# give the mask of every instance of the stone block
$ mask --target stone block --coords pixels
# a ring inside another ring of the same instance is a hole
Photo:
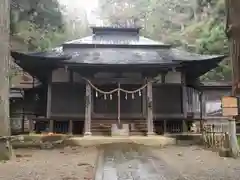
[[[129,124],[124,124],[123,123],[122,128],[118,128],[118,125],[116,124],[112,124],[111,131],[111,135],[114,136],[129,136]]]

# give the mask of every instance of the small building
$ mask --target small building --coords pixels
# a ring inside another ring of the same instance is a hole
[[[91,36],[65,43],[60,47],[48,52],[26,53],[12,52],[12,56],[17,64],[42,83],[35,92],[37,98],[24,110],[33,111],[39,116],[32,119],[30,127],[32,131],[35,123],[35,131],[43,131],[43,129],[57,133],[67,133],[91,135],[110,135],[117,130],[123,130],[130,135],[133,134],[144,135],[170,133],[179,133],[188,131],[187,123],[193,120],[201,120],[204,112],[203,101],[198,81],[199,77],[217,66],[223,60],[224,56],[220,55],[213,56],[193,54],[147,38],[140,36],[140,28],[123,28],[101,27],[93,27]]]
[[[215,82],[210,81],[206,82],[202,82],[201,89],[204,95],[206,110],[206,115],[208,118],[213,117],[222,117],[222,115],[221,100],[223,96],[230,96],[232,91],[232,82]]]
[[[30,111],[30,112],[24,109],[29,109],[28,106],[32,104],[31,99],[30,97],[34,95],[35,96],[35,92],[37,88],[40,84],[40,82],[33,78],[27,73],[22,71],[23,70],[20,70],[15,73],[11,79],[10,98],[9,96],[10,104],[10,110],[11,130],[12,134],[21,134],[27,132],[29,132],[28,121],[29,118],[35,117],[35,111]]]
[[[231,95],[232,87],[232,83],[230,82],[216,81],[203,81],[199,86],[200,89],[202,93],[205,111],[204,109],[204,118],[203,116],[204,121],[204,125],[210,127],[210,126],[214,127],[214,132],[227,132],[228,130],[228,124],[229,124],[227,119],[223,117],[222,112],[222,97],[225,96],[229,96]],[[195,121],[193,125],[196,131],[199,132],[200,128],[200,123],[199,121]],[[237,126],[237,130],[239,129]]]

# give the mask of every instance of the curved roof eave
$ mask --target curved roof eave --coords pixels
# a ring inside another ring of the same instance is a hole
[[[140,67],[147,67],[145,68],[151,67],[151,70],[155,66],[157,68],[169,66],[179,65],[184,67],[188,76],[192,78],[197,78],[204,74],[210,70],[218,66],[219,62],[220,62],[227,56],[223,55],[202,55],[191,53],[184,51],[180,51],[175,49],[171,49],[168,51],[162,49],[158,52],[159,58],[160,58],[165,59],[165,55],[169,61],[161,61],[159,60],[159,64],[156,58],[152,62],[150,58],[148,61],[144,55],[145,59],[144,61],[129,61],[125,63],[115,63],[115,61],[111,62],[106,62],[105,55],[104,61],[98,61],[94,59],[94,56],[92,61],[82,61],[74,63],[74,56],[71,54],[67,54],[62,51],[36,52],[38,53],[24,53],[12,51],[11,54],[17,64],[21,66],[24,70],[28,72],[32,75],[38,76],[41,74],[42,68],[48,69],[50,70],[54,68],[59,64],[66,64],[76,66],[76,65],[84,67],[89,66],[101,67],[102,66],[119,66],[136,65]],[[133,54],[135,53],[136,49],[133,50]],[[136,57],[139,57],[138,53]],[[82,59],[81,56],[78,58]]]
[[[28,72],[31,76],[36,77],[41,81],[43,82],[44,81],[47,79],[49,74],[47,73],[51,73],[52,69],[54,69],[58,63],[68,59],[71,59],[71,56],[63,55],[56,53],[56,57],[51,51],[50,53],[46,52],[40,53],[24,53],[13,51],[11,51],[11,55],[13,58],[15,63],[19,65],[24,71]],[[52,61],[47,61],[50,60]],[[43,72],[44,69],[44,74]]]
[[[52,60],[66,60],[71,59],[72,56],[67,55],[67,54],[55,52],[50,52],[52,51],[46,52],[40,52],[28,53],[24,53],[15,51],[11,51],[11,56],[16,60],[28,59],[33,58],[37,60],[51,59]]]
[[[186,61],[182,61],[182,64],[185,69],[187,77],[187,78],[191,79],[195,79],[198,78],[211,70],[217,67],[222,60],[228,56],[222,55],[218,55],[220,56],[212,56],[212,58],[198,60]]]

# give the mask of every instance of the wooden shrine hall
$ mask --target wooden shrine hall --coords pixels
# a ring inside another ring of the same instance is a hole
[[[29,118],[30,122],[30,131],[42,132],[43,131],[48,131],[56,133],[63,133],[93,135],[112,135],[116,134],[135,135],[145,135],[169,133],[179,133],[188,131],[188,124],[195,120],[200,120],[204,118],[204,98],[202,95],[198,78],[217,66],[224,59],[224,55],[200,55],[187,52],[183,50],[174,48],[169,45],[140,36],[140,28],[92,27],[92,35],[84,38],[75,40],[62,44],[62,46],[47,52],[39,52],[29,53],[13,52],[11,53],[16,63],[31,75],[42,83],[35,91],[35,96],[25,96],[23,106],[27,106],[23,109],[32,112],[37,116]]]

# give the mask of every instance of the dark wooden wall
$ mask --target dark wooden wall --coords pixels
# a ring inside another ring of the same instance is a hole
[[[52,101],[51,108],[51,113],[52,115],[71,116],[80,116],[85,113],[85,85],[83,84],[63,83],[53,83],[51,87],[52,92],[51,95],[51,103]]]
[[[84,117],[85,111],[85,84],[61,83],[52,83],[52,93],[51,116],[65,116]],[[153,102],[154,114],[183,114],[182,101],[182,90],[180,85],[163,85],[159,86],[153,86]],[[117,115],[118,106],[117,99],[117,92],[112,95],[112,101],[108,95],[106,101],[103,94],[98,93],[98,97],[96,97],[96,91],[94,90],[92,91],[93,97],[93,108],[92,112],[95,114],[111,114]],[[126,94],[123,92],[121,92],[121,114],[138,114],[139,116],[143,116],[143,93],[139,97],[139,93],[135,93],[133,99],[131,94],[127,94],[127,99],[125,98]],[[115,89],[118,85],[107,85],[103,86],[98,86],[101,90],[108,91]],[[137,89],[142,85],[122,85],[121,88],[128,90],[133,90]]]
[[[156,114],[179,114],[183,113],[182,102],[182,90],[181,85],[176,85],[164,85],[154,86],[153,89],[153,112]]]
[[[41,85],[41,86],[36,88],[30,89],[25,91],[24,99],[22,103],[23,103],[24,112],[27,114],[34,114],[38,116],[44,116],[46,115],[46,111],[47,91],[47,86]]]

